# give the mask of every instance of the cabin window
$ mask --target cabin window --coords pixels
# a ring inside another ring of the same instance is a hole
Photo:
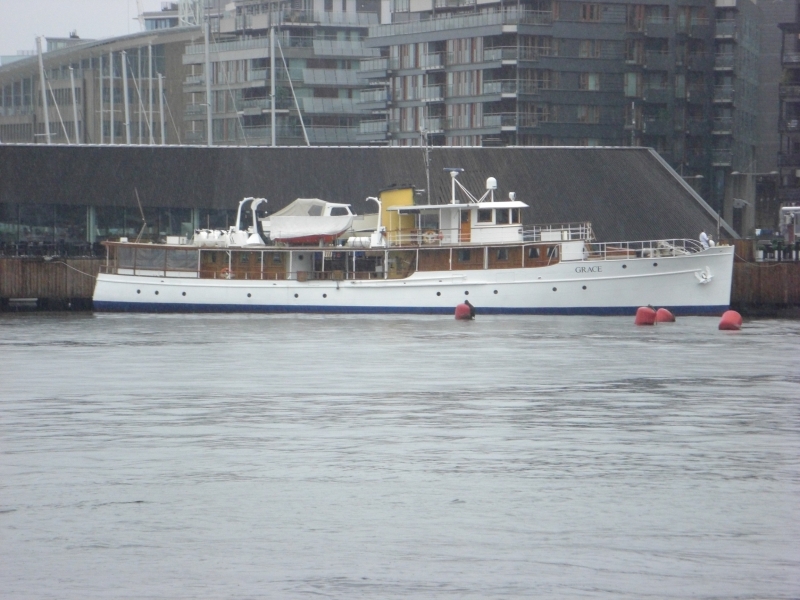
[[[273,253],[272,256],[272,263],[278,265],[282,264],[283,260],[282,254],[278,253]]]
[[[496,213],[495,224],[509,224],[509,213],[508,209],[496,209]]]
[[[508,249],[509,248],[501,248],[497,249],[497,260],[500,261],[507,261],[509,256]]]
[[[548,258],[552,259],[554,258],[558,258],[558,246],[550,246],[552,247],[548,247],[547,254]]]
[[[469,262],[471,259],[471,252],[470,250],[460,249],[459,251],[458,249],[457,260],[460,262]]]
[[[469,211],[462,211],[461,214],[461,223],[469,223],[469,215],[470,215]]]
[[[345,216],[349,214],[346,208],[344,207],[333,207],[331,210],[331,216]]]
[[[529,247],[528,250],[528,258],[533,259],[538,259],[540,256],[540,251],[538,247]]]
[[[521,222],[521,218],[520,209],[510,209],[511,219],[511,223],[514,224],[520,224]]]
[[[247,253],[242,253],[240,256],[240,263],[248,263],[249,261],[249,254]]]
[[[479,209],[477,212],[477,223],[493,223],[492,214],[492,209]]]

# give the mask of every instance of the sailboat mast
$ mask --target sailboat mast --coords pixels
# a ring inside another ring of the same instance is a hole
[[[274,24],[270,22],[270,85],[271,125],[271,143],[272,147],[276,147],[276,108],[275,104],[276,100],[275,87],[276,83],[275,70],[275,35]]]

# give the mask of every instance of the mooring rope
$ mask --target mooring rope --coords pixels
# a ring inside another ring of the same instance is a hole
[[[90,273],[87,273],[76,268],[63,261],[52,261],[51,264],[62,264],[68,268],[73,270],[81,274],[92,278],[96,278],[97,276]]]

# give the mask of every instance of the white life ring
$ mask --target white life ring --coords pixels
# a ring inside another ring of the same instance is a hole
[[[422,237],[425,244],[431,245],[437,243],[443,239],[443,233],[432,230],[429,230],[424,232]]]

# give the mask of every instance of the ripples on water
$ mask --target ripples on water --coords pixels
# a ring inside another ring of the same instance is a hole
[[[442,317],[53,315],[4,315],[0,320],[0,596],[10,598],[800,598],[800,401],[800,322],[757,320],[738,333],[716,331],[716,319],[688,318],[653,328],[635,328],[629,318],[481,317],[469,324]]]

